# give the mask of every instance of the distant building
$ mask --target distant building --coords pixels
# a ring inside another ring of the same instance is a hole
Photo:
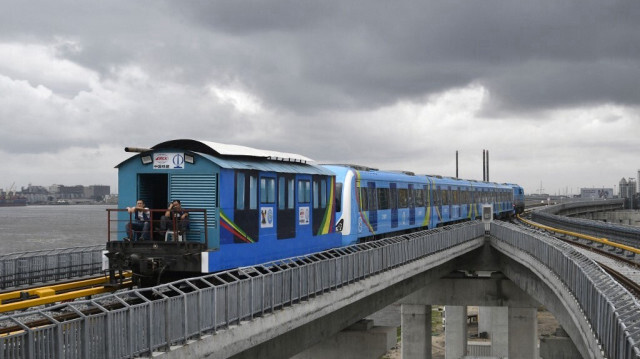
[[[60,200],[72,201],[74,203],[101,202],[111,199],[110,192],[110,186],[104,185],[96,185],[86,186],[78,185],[74,186],[54,185],[48,187],[38,186],[32,186],[30,183],[27,188],[22,187],[20,194],[27,198],[27,203],[31,204],[56,202]]]
[[[621,198],[633,198],[633,197],[637,192],[637,186],[636,182],[632,177],[627,180],[623,177],[619,183],[620,195]]]
[[[580,197],[586,199],[609,199],[614,198],[613,189],[611,188],[580,188]]]
[[[90,185],[92,186],[84,187],[84,197],[87,198],[95,199],[96,201],[100,201],[104,200],[106,196],[110,195],[110,186],[102,185]]]

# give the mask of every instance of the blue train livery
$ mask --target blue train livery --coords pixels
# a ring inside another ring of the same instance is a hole
[[[108,210],[109,228],[107,251],[110,274],[123,270],[132,269],[137,286],[146,286],[186,276],[257,264],[404,233],[479,218],[482,204],[492,203],[495,217],[509,217],[517,211],[522,188],[514,184],[499,184],[401,172],[383,171],[355,165],[315,165],[305,156],[189,139],[178,139],[160,143],[150,148],[128,148],[124,150],[137,153],[118,165],[119,209]],[[146,226],[133,226],[134,216],[125,208],[134,204],[141,199],[146,205],[150,223]],[[168,204],[175,200],[180,200],[183,211],[189,214],[187,227],[178,224]]]

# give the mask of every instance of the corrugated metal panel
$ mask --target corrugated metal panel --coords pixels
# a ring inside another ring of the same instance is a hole
[[[217,193],[217,174],[210,175],[186,174],[174,174],[170,175],[169,192],[171,200],[178,199],[181,201],[182,207],[186,209],[195,208],[207,209],[207,224],[209,229],[213,229],[217,227],[217,208],[218,204]],[[194,213],[190,215],[190,228],[189,239],[196,240],[204,239],[204,237],[200,238],[193,237],[204,233],[204,217],[202,213]]]
[[[318,166],[307,164],[282,161],[245,159],[241,160],[237,159],[221,159],[221,158],[204,154],[200,154],[205,158],[208,159],[223,168],[265,171],[269,172],[288,173],[313,174],[324,175],[333,175],[334,173],[325,168]]]

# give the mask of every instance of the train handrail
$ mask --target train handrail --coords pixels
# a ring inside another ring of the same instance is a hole
[[[204,229],[203,228],[204,243],[208,248],[208,224],[207,209],[203,208],[184,208],[181,210],[189,214],[194,213],[203,213],[203,223]],[[121,222],[115,215],[116,219],[112,219],[112,212],[128,212],[127,208],[107,208],[107,242],[111,242],[112,234],[112,230],[111,225],[112,221]],[[160,219],[154,219],[154,214],[161,213],[161,215],[155,218],[161,218],[167,211],[166,207],[161,209],[148,209],[150,214],[149,221],[151,223],[150,227],[149,240],[154,242],[154,231],[155,233],[154,223],[158,223]],[[175,218],[172,218],[172,229],[174,241],[177,241],[178,233],[177,222]],[[132,213],[128,213],[129,217],[128,223],[131,225],[134,221]],[[160,239],[156,239],[155,241],[164,241],[164,237]],[[119,231],[116,228],[116,236]]]

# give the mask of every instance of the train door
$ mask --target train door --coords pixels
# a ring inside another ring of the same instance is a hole
[[[312,237],[312,222],[311,199],[311,183],[312,177],[309,175],[298,175],[296,181],[297,196],[296,205],[297,220],[296,233],[297,237]]]
[[[390,183],[390,198],[391,220],[391,228],[397,228],[398,226],[398,203],[397,184],[395,183]]]
[[[408,196],[409,218],[409,225],[414,226],[415,224],[415,200],[414,185],[409,183],[408,188]]]
[[[250,239],[257,242],[259,240],[260,214],[258,206],[258,171],[236,171],[235,178],[236,183],[235,190],[235,196],[236,200],[234,212],[234,221],[245,233]]]
[[[280,174],[278,178],[277,229],[277,238],[280,239],[294,238],[296,234],[296,219],[295,196],[295,176],[291,174]]]
[[[261,173],[259,179],[259,195],[260,199],[259,218],[260,238],[266,238],[275,236],[276,230],[275,224],[277,220],[276,215],[276,178],[274,175]]]
[[[378,220],[377,215],[377,205],[376,186],[375,182],[369,182],[367,185],[367,195],[369,208],[368,215],[369,223],[375,233],[377,230],[377,224]]]
[[[457,220],[460,218],[460,191],[458,187],[453,187],[451,191],[452,195],[452,204],[453,208],[452,213],[452,219]]]
[[[327,188],[328,177],[324,176],[314,175],[312,178],[312,232],[314,236],[319,234],[321,225],[326,212],[327,204]]]
[[[138,181],[138,190],[137,199],[142,199],[147,207],[151,209],[165,209],[169,201],[168,194],[168,174],[139,174]]]

